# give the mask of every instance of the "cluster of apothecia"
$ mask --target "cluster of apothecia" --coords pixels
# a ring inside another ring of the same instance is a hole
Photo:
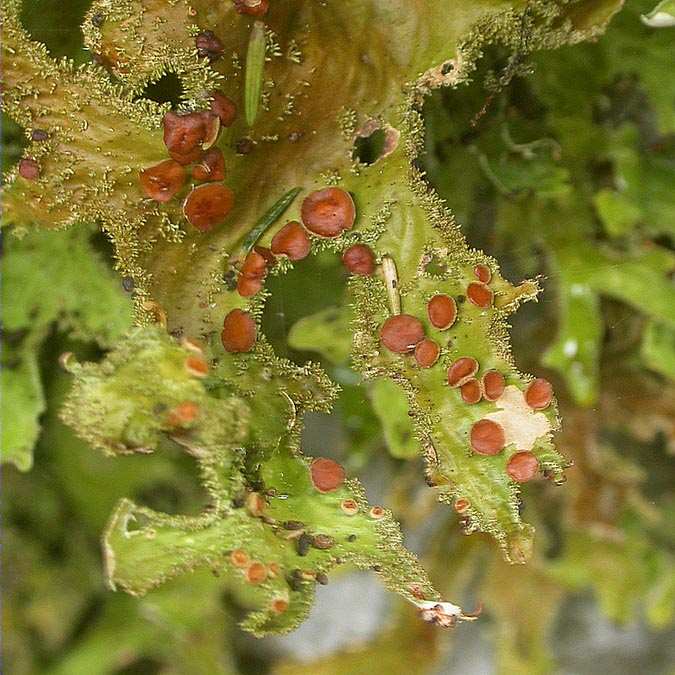
[[[171,158],[140,172],[140,185],[145,196],[160,203],[167,203],[182,191],[187,179],[189,169],[193,183],[183,203],[183,213],[190,224],[204,232],[221,223],[235,204],[233,192],[221,182],[225,179],[225,161],[222,151],[215,146],[221,127],[230,127],[236,116],[236,107],[233,101],[219,91],[212,91],[211,96],[211,109],[207,111],[193,112],[182,114],[168,111],[163,120],[163,140]]]
[[[275,264],[276,256],[284,255],[293,262],[304,259],[311,251],[311,241],[308,233],[320,238],[335,238],[352,228],[356,217],[355,205],[349,193],[336,187],[330,187],[309,193],[301,205],[301,222],[291,221],[283,225],[272,238],[270,248],[255,246],[245,258],[240,268],[237,283],[237,292],[243,297],[251,297],[260,291],[270,268]],[[254,319],[249,313],[236,308],[225,317],[222,338],[223,344],[227,352],[246,352],[253,348],[256,340],[256,327]],[[376,268],[375,256],[371,248],[364,244],[356,244],[346,249],[342,257],[344,265],[351,273],[359,275],[371,275]]]
[[[236,507],[245,507],[250,515],[263,520],[270,525],[294,547],[297,556],[304,559],[312,550],[329,551],[339,544],[335,537],[324,532],[316,532],[307,524],[298,520],[279,521],[271,517],[268,512],[268,504],[264,494],[274,495],[274,490],[269,490],[265,493],[252,491],[236,499]],[[283,572],[278,562],[267,563],[253,558],[246,550],[240,548],[229,552],[229,561],[236,568],[240,570],[247,582],[253,585],[262,584],[268,580],[277,578]],[[345,472],[342,466],[333,460],[321,457],[313,459],[309,466],[309,476],[313,489],[322,494],[329,494],[341,488],[345,480]],[[329,581],[325,573],[308,569],[294,568],[284,576],[291,591],[300,591],[304,582],[315,581],[324,585]],[[359,506],[355,499],[348,498],[340,501],[336,506],[346,516],[353,516],[359,513]],[[275,613],[283,613],[289,607],[289,596],[285,594],[277,594],[271,601],[270,609]],[[373,520],[379,520],[386,514],[381,506],[373,506],[368,513],[368,517]],[[351,543],[357,540],[356,533],[346,536],[345,541]]]
[[[352,228],[356,215],[354,203],[349,193],[334,186],[309,193],[302,203],[301,212],[302,224],[296,221],[287,222],[273,237],[270,250],[257,245],[246,257],[239,272],[237,291],[244,297],[253,296],[262,288],[264,280],[277,255],[285,255],[294,262],[309,255],[311,242],[307,232],[319,237],[333,238]],[[380,340],[388,350],[398,354],[412,354],[419,368],[431,368],[438,362],[441,344],[426,336],[423,324],[417,317],[407,314],[395,314],[386,320],[380,328]],[[447,370],[448,385],[457,389],[463,402],[470,406],[483,400],[496,402],[504,392],[506,382],[504,374],[496,370],[488,370],[479,376],[480,365],[474,357],[464,356],[455,360]],[[234,309],[225,318],[221,340],[227,352],[248,352],[256,342],[256,325],[252,315],[240,309]],[[483,455],[497,455],[506,445],[504,429],[495,421],[482,418],[471,427],[470,446],[475,453]],[[436,294],[427,302],[427,316],[433,328],[443,332],[450,329],[457,321],[458,311],[456,299],[446,294]],[[492,307],[495,292],[489,287],[493,274],[487,265],[477,264],[473,271],[475,279],[467,285],[466,296],[471,303],[482,309]],[[343,253],[342,259],[349,272],[360,275],[370,275],[375,271],[376,263],[374,252],[365,244],[354,244]],[[516,452],[507,463],[507,473],[516,482],[527,482],[539,473],[539,463],[533,452]],[[534,410],[543,410],[550,405],[553,395],[551,384],[542,378],[530,383],[525,393],[525,401]],[[469,505],[460,500],[459,510],[466,511]]]
[[[383,345],[389,350],[398,354],[412,354],[419,368],[431,368],[437,363],[440,353],[439,342],[425,336],[424,326],[418,318],[408,314],[397,314],[388,318],[381,327],[380,338]],[[457,389],[463,402],[469,405],[478,404],[481,400],[496,401],[503,395],[506,383],[504,374],[496,370],[488,370],[479,376],[480,365],[474,357],[464,356],[455,360],[447,370],[447,381],[450,387]],[[472,452],[483,455],[498,455],[506,445],[505,431],[500,424],[490,419],[481,419],[472,426],[469,439]],[[455,323],[458,313],[456,299],[444,294],[436,294],[427,302],[427,313],[429,321],[434,328],[440,331],[449,330]],[[476,280],[469,283],[466,290],[466,296],[471,303],[485,310],[493,305],[494,294],[489,285],[493,277],[488,265],[475,265],[473,272]],[[539,472],[539,462],[531,451],[516,452],[508,461],[506,471],[510,478],[518,482],[525,482],[534,478]],[[529,407],[537,411],[546,409],[552,401],[553,393],[550,383],[543,379],[535,379],[525,390],[525,400]],[[461,514],[471,506],[465,498],[459,498],[454,506]]]

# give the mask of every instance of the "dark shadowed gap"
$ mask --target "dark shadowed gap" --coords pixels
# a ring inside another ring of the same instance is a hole
[[[169,103],[172,108],[177,108],[182,99],[183,91],[183,87],[180,79],[174,72],[169,72],[157,80],[148,84],[143,91],[142,97],[160,103]]]
[[[384,129],[380,128],[373,131],[369,136],[360,136],[355,140],[352,155],[353,159],[364,165],[370,165],[376,162],[381,157],[384,152],[386,136]]]
[[[0,157],[1,161],[0,168],[1,173],[4,173],[17,163],[21,157],[27,145],[27,140],[20,126],[13,121],[6,113],[2,112],[0,120]]]

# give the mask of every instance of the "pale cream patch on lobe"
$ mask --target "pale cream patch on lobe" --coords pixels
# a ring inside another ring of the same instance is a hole
[[[501,397],[494,402],[500,410],[486,415],[485,418],[500,424],[503,428],[506,440],[506,445],[514,444],[519,451],[530,451],[538,439],[549,434],[552,428],[551,424],[545,414],[532,410],[526,403],[523,392],[514,385],[506,387]]]

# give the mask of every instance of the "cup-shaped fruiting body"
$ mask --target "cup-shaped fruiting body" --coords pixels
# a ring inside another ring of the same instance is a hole
[[[482,395],[481,384],[476,378],[472,378],[461,385],[460,390],[461,397],[466,404],[475,404],[481,401]]]
[[[242,266],[237,283],[237,291],[243,297],[249,297],[256,294],[262,287],[269,266],[274,263],[274,257],[268,249],[256,246],[246,257]]]
[[[378,505],[371,507],[368,514],[372,519],[378,520],[384,517],[385,511],[383,507]]]
[[[283,598],[274,598],[271,603],[270,607],[274,613],[279,614],[283,613],[289,608],[289,603],[287,599]]]
[[[467,292],[467,298],[475,305],[482,308],[489,308],[492,304],[494,295],[492,290],[483,282],[472,282],[468,285]]]
[[[430,368],[437,362],[440,352],[440,347],[436,341],[428,338],[423,338],[416,346],[414,352],[415,359],[418,365],[422,368]]]
[[[251,297],[257,294],[263,288],[263,280],[260,278],[250,278],[240,275],[237,281],[237,291],[241,297]]]
[[[504,391],[505,387],[505,378],[503,374],[494,370],[492,370],[485,373],[482,378],[483,390],[483,395],[486,400],[491,401],[495,401],[500,398]]]
[[[228,127],[232,125],[237,115],[237,108],[235,103],[230,98],[220,91],[215,90],[210,93],[212,99],[210,105],[211,111],[219,117],[221,125],[224,127]]]
[[[145,196],[158,202],[162,203],[167,202],[175,196],[183,186],[185,179],[185,169],[179,163],[172,159],[168,159],[140,172],[140,181],[141,189]]]
[[[390,317],[385,321],[380,330],[380,338],[383,345],[389,350],[395,353],[406,353],[411,352],[424,337],[424,329],[422,324],[416,317],[405,314],[399,314]]]
[[[37,180],[40,176],[40,166],[36,160],[29,158],[24,158],[19,161],[18,170],[19,175],[28,180]]]
[[[470,508],[470,503],[468,499],[460,497],[460,498],[456,499],[453,505],[456,512],[460,514],[464,513]]]
[[[215,141],[220,125],[220,118],[212,112],[193,112],[185,114],[179,114],[170,111],[163,117],[163,136],[164,142],[172,158],[182,164],[187,164],[200,160],[203,148],[209,146]]]
[[[217,181],[222,181],[225,176],[225,161],[222,151],[218,148],[212,147],[203,153],[198,162],[192,169],[192,175],[195,180],[212,182]]]
[[[256,16],[262,16],[266,14],[269,8],[269,0],[233,0],[237,12],[241,14]]]
[[[477,361],[472,357],[461,357],[452,364],[448,370],[447,379],[450,386],[455,387],[459,387],[476,375],[479,365]]]
[[[358,514],[359,508],[358,503],[353,499],[346,499],[341,502],[340,507],[345,514],[350,516]]]
[[[196,377],[203,378],[208,374],[209,367],[207,362],[203,357],[196,355],[189,355],[185,361],[185,367],[188,373]]]
[[[199,414],[199,406],[195,403],[191,401],[184,401],[179,404],[169,411],[167,420],[170,427],[184,426],[188,425],[195,421]]]
[[[220,39],[210,30],[199,32],[195,39],[195,46],[200,57],[209,59],[209,61],[214,61],[221,57],[224,52],[224,46]]]
[[[472,426],[470,434],[470,443],[472,448],[476,453],[484,455],[495,455],[502,451],[506,443],[504,430],[501,425],[491,420],[483,419],[477,422]]]
[[[355,244],[346,249],[342,256],[343,265],[353,274],[364,276],[371,276],[375,270],[375,257],[374,253],[370,247],[364,244]]]
[[[282,227],[274,236],[271,243],[271,249],[274,254],[281,255],[285,255],[292,261],[298,261],[304,259],[309,253],[311,248],[311,244],[306,232],[299,222],[295,221],[291,221]]]
[[[310,465],[310,475],[313,486],[321,493],[325,493],[333,491],[340,487],[343,483],[345,479],[345,472],[342,466],[333,460],[326,458],[315,458]]]
[[[538,378],[529,384],[525,392],[525,401],[530,407],[536,410],[543,410],[549,406],[553,397],[553,389],[551,384],[546,379]]]
[[[516,452],[508,461],[506,468],[507,473],[514,481],[521,482],[526,482],[535,478],[539,471],[539,462],[535,455],[528,451]]]
[[[234,566],[242,568],[249,566],[250,559],[247,553],[240,549],[236,549],[230,553],[230,560]]]
[[[221,335],[222,344],[227,352],[235,353],[247,352],[251,350],[256,342],[257,330],[255,322],[253,318],[249,313],[239,309],[234,309],[227,314],[224,320],[223,329]]]
[[[474,267],[474,274],[479,281],[487,285],[491,281],[492,275],[492,271],[487,265],[479,264]]]
[[[252,584],[259,584],[264,582],[267,578],[268,574],[266,566],[262,563],[258,561],[253,561],[248,567],[245,572],[247,581]]]
[[[332,187],[310,193],[304,200],[301,207],[301,219],[306,228],[313,233],[322,237],[338,237],[343,231],[351,229],[354,223],[356,214],[355,206],[350,194],[343,190],[335,187]]]
[[[427,313],[430,321],[433,326],[441,330],[445,330],[451,327],[455,322],[457,315],[457,306],[454,298],[444,294],[437,294],[427,303]]]
[[[189,193],[184,203],[183,211],[188,222],[198,229],[204,232],[223,222],[232,208],[234,201],[234,195],[230,189],[220,183],[211,183],[196,187]]]

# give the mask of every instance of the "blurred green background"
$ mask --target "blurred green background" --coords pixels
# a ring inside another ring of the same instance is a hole
[[[462,535],[456,515],[437,503],[419,479],[421,469],[403,405],[387,385],[360,386],[350,366],[339,307],[345,303],[345,274],[334,256],[312,258],[300,273],[275,278],[265,320],[267,333],[279,352],[301,362],[318,359],[343,390],[334,414],[309,418],[304,445],[309,454],[328,452],[362,477],[370,498],[390,505],[401,520],[409,547],[419,554],[439,589],[468,606],[481,599],[486,607],[481,621],[446,632],[418,621],[413,611],[386,594],[369,574],[343,571],[319,592],[310,619],[291,636],[254,640],[236,627],[241,611],[209,573],[182,578],[139,600],[103,588],[99,538],[117,498],[125,496],[168,513],[198,513],[205,501],[193,464],[184,456],[101,457],[75,438],[56,415],[68,382],[57,357],[68,350],[83,359],[96,359],[130,323],[130,299],[111,270],[111,252],[105,239],[86,226],[70,232],[3,237],[3,451],[16,461],[3,469],[3,650],[5,673],[20,674],[304,674],[675,673],[675,295],[672,278],[675,267],[675,28],[649,28],[639,19],[652,5],[630,0],[598,43],[580,45],[522,60],[519,55],[487,50],[470,85],[435,93],[426,103],[427,139],[424,169],[465,230],[470,243],[496,257],[510,281],[542,276],[541,302],[522,307],[513,319],[514,354],[521,369],[549,377],[557,387],[564,423],[558,446],[574,463],[565,486],[530,484],[525,488],[526,518],[538,526],[537,548],[530,565],[510,568],[487,537]],[[88,3],[81,0],[25,2],[24,23],[56,55],[87,61],[78,27]],[[3,118],[3,169],[15,164],[24,144],[23,132]],[[146,93],[157,100],[174,100],[170,79]],[[305,274],[322,281],[306,287]]]

